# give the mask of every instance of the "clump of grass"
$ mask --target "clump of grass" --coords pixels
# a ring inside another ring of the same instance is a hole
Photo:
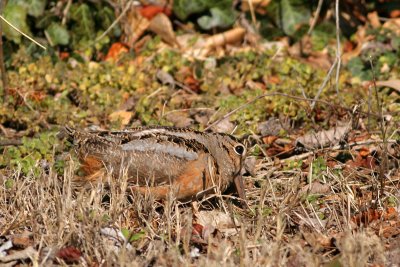
[[[71,183],[76,168],[73,161],[67,164],[62,175],[58,175],[53,169],[25,175],[20,171],[12,174],[6,178],[14,180],[11,186],[5,184],[6,177],[2,177],[0,189],[0,226],[0,236],[10,236],[27,232],[32,234],[34,248],[40,251],[39,263],[44,264],[44,261],[60,261],[55,258],[55,252],[62,247],[73,246],[83,253],[78,263],[87,265],[104,263],[119,265],[146,265],[150,264],[176,266],[184,264],[231,266],[244,265],[283,266],[295,264],[299,266],[316,266],[333,261],[339,252],[342,264],[350,266],[364,266],[371,263],[383,262],[382,244],[378,237],[368,232],[347,232],[349,222],[348,213],[342,208],[348,206],[348,199],[344,197],[332,202],[326,201],[326,220],[319,219],[313,207],[302,199],[299,189],[306,181],[300,170],[278,170],[267,173],[259,171],[256,178],[247,178],[250,210],[246,211],[229,204],[228,212],[238,220],[238,229],[230,234],[218,233],[210,236],[206,244],[201,245],[191,240],[193,213],[191,206],[180,204],[171,198],[163,202],[157,202],[150,196],[136,195],[130,196],[126,194],[126,180],[110,181],[110,188],[106,189],[100,184],[89,190],[74,191]],[[307,232],[323,236],[333,232],[338,238],[337,245],[330,248],[318,246],[307,242],[303,237]],[[347,195],[349,181],[330,172],[331,177],[327,177],[335,191],[330,194]],[[124,232],[127,241],[117,241],[101,233],[104,228],[111,228]],[[48,258],[43,257],[43,253],[50,253]],[[261,163],[258,168],[263,168]],[[193,253],[198,249],[199,253]]]

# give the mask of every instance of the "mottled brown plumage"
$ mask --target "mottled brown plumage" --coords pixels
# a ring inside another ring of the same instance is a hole
[[[103,174],[107,172],[118,178],[127,173],[129,183],[134,184],[133,188],[141,192],[151,191],[157,198],[165,198],[171,189],[175,191],[177,198],[183,200],[192,199],[202,192],[214,193],[214,190],[207,190],[216,187],[223,193],[231,183],[235,183],[240,197],[245,198],[241,172],[245,151],[244,147],[234,136],[218,133],[205,133],[185,128],[163,127],[157,126],[155,127],[142,127],[119,131],[95,131],[91,132],[74,130],[70,128],[65,128],[64,132],[74,144],[75,150],[82,164],[82,169],[86,175],[83,179],[83,183],[98,182]]]

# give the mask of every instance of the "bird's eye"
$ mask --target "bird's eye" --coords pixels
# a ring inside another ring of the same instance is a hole
[[[239,144],[240,145],[236,145],[234,148],[235,152],[239,155],[243,155],[244,151],[245,151],[245,147],[243,145]]]

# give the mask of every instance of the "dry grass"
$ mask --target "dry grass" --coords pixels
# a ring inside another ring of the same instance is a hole
[[[377,182],[375,178],[355,171],[337,173],[329,168],[318,177],[311,177],[300,170],[286,170],[281,167],[268,167],[262,162],[258,164],[256,177],[246,177],[247,191],[250,209],[244,210],[234,205],[230,197],[201,202],[200,210],[220,210],[235,218],[236,226],[229,229],[221,228],[199,241],[193,238],[192,226],[198,210],[194,205],[177,203],[173,198],[160,203],[149,196],[135,195],[130,197],[125,194],[126,181],[122,178],[118,183],[112,182],[109,189],[99,187],[74,193],[71,188],[71,181],[76,167],[72,161],[62,177],[51,171],[42,173],[36,177],[29,175],[24,177],[17,171],[9,175],[14,179],[14,185],[8,189],[0,182],[0,238],[31,235],[32,246],[39,252],[30,262],[41,264],[63,261],[55,256],[60,248],[73,246],[83,254],[75,264],[87,266],[99,265],[134,266],[239,266],[319,266],[324,264],[341,262],[345,266],[368,266],[372,264],[384,265],[389,252],[385,254],[385,242],[374,231],[360,227],[350,219],[357,212],[365,209],[364,204],[356,194],[353,187],[368,186],[372,189]],[[143,237],[129,243],[103,235],[105,229],[129,229],[132,233],[145,232]],[[325,187],[319,189],[305,188],[310,179],[319,180]],[[387,196],[398,196],[397,186],[388,187]],[[316,202],[311,201],[310,196],[328,188]],[[399,176],[398,171],[392,173],[392,177]]]

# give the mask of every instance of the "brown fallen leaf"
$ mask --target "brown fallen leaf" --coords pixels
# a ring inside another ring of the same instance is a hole
[[[274,117],[270,117],[267,121],[260,122],[257,126],[258,130],[261,134],[263,136],[279,136],[280,133],[290,128],[290,121]]]
[[[334,237],[332,236],[330,237],[326,235],[315,232],[307,233],[309,232],[304,232],[302,233],[304,238],[307,242],[309,244],[316,250],[317,250],[322,247],[323,248],[329,248],[334,247]]]
[[[229,214],[223,213],[225,212],[214,210],[210,210],[212,211],[200,211],[195,213],[196,221],[198,224],[205,225],[209,225],[220,231],[222,231],[228,229],[234,229],[237,224],[237,222],[232,220],[232,218]]]
[[[150,21],[149,30],[157,34],[163,41],[172,46],[175,46],[180,47],[180,45],[177,40],[173,28],[172,24],[168,16],[163,13],[159,13]]]
[[[160,13],[164,13],[165,15],[170,16],[172,12],[171,13],[171,9],[167,6],[153,5],[146,5],[142,7],[139,7],[138,9],[140,14],[144,17],[150,20],[158,14]]]
[[[28,234],[24,235],[15,235],[11,237],[12,242],[15,247],[20,248],[25,248],[33,245],[33,241],[32,234]]]
[[[56,257],[64,261],[65,263],[70,264],[74,264],[78,263],[82,255],[82,253],[77,248],[70,246],[68,247],[62,248],[56,253]]]
[[[140,15],[137,8],[135,7],[131,7],[125,16],[123,21],[121,21],[121,25],[123,32],[122,41],[126,43],[130,48],[133,48],[136,42],[137,41],[141,38],[144,33],[148,28],[150,24],[150,21],[144,17]]]
[[[376,86],[380,87],[380,86],[384,87],[388,87],[393,89],[400,93],[400,80],[398,79],[394,79],[392,80],[382,81],[378,81],[376,82]]]
[[[352,221],[358,225],[365,224],[363,225],[368,225],[372,222],[376,220],[399,220],[399,215],[395,208],[391,207],[388,207],[388,208],[384,210],[380,210],[372,208],[369,208],[369,209],[358,214],[352,217]]]
[[[345,125],[332,128],[328,130],[324,130],[314,133],[308,133],[305,135],[297,138],[295,142],[296,146],[300,145],[300,144],[304,146],[309,149],[317,148],[321,148],[329,146],[337,145],[340,141],[344,139],[346,135],[351,129],[351,123],[346,123]]]
[[[394,34],[398,35],[400,32],[400,18],[393,18],[395,19],[390,19],[384,23],[382,27],[388,29],[392,30]]]
[[[358,153],[354,159],[346,162],[346,165],[353,168],[363,168],[373,170],[376,168],[376,159],[371,154],[370,149],[366,147],[363,147],[358,150]]]
[[[165,117],[168,121],[172,122],[174,126],[179,127],[188,127],[192,125],[194,121],[194,120],[189,117],[187,112],[180,111],[182,112],[176,112],[165,115]]]
[[[262,15],[266,14],[267,12],[266,7],[270,4],[271,0],[247,0],[241,2],[241,10],[245,12],[254,10],[258,13]]]
[[[210,128],[215,132],[230,133],[234,129],[235,125],[231,122],[230,122],[229,118],[227,118],[219,122],[215,125]]]
[[[367,16],[370,23],[372,27],[376,29],[377,28],[381,27],[381,25],[378,13],[379,12],[376,11],[369,13]]]
[[[116,111],[110,114],[109,116],[109,120],[113,122],[115,122],[119,120],[121,122],[121,126],[125,126],[128,125],[133,115],[133,112],[122,110],[118,111]]]
[[[301,193],[316,194],[323,194],[327,193],[331,191],[331,188],[329,184],[323,184],[317,181],[315,181],[311,184],[309,184],[303,187],[300,191]]]
[[[118,42],[112,44],[105,58],[106,62],[108,60],[116,60],[123,54],[128,52],[129,51],[125,44]]]
[[[2,257],[0,257],[0,263],[6,263],[14,261],[22,260],[27,259],[32,259],[37,257],[35,256],[39,253],[31,246],[30,246],[25,249],[20,251],[15,251],[13,254]]]
[[[205,42],[202,46],[202,47],[209,48],[214,48],[220,46],[222,46],[228,44],[232,44],[238,42],[242,40],[244,36],[246,31],[245,29],[241,27],[237,27],[237,28],[232,29],[222,33],[211,36],[207,38],[206,38]]]

